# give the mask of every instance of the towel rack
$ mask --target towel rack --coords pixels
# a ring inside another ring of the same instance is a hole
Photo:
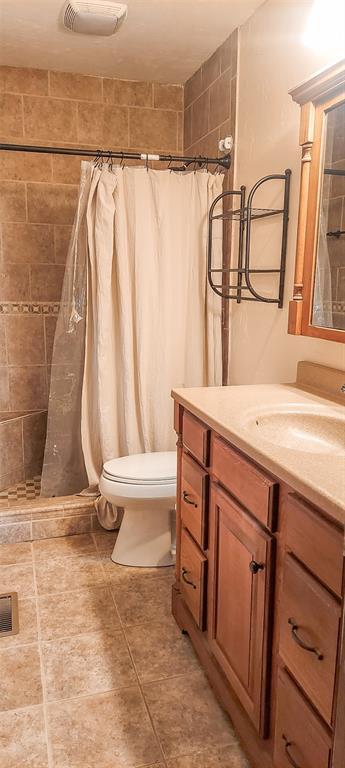
[[[289,211],[289,201],[291,170],[287,168],[283,174],[270,174],[258,180],[251,189],[246,202],[246,189],[243,185],[239,190],[231,190],[221,193],[213,202],[209,210],[208,225],[208,237],[207,260],[208,282],[213,291],[223,299],[234,300],[238,303],[245,301],[253,301],[277,304],[278,308],[282,308],[283,302]],[[281,216],[282,227],[279,268],[252,268],[251,262],[252,221],[276,216]],[[213,266],[213,224],[215,220],[228,221],[238,221],[239,225],[237,266],[228,268],[217,268]],[[257,208],[253,205],[256,191],[265,184],[274,180],[280,180],[283,184],[283,207],[279,209]],[[269,274],[278,276],[279,283],[277,296],[273,298],[261,295],[253,285],[251,277],[256,274]],[[215,214],[216,206],[227,198],[239,198],[239,207],[231,210],[226,210],[219,214]],[[231,275],[235,275],[235,284],[230,284]],[[215,282],[215,275],[219,282]]]

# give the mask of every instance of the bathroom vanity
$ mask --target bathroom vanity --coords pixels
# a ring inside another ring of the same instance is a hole
[[[175,427],[178,437],[177,532],[176,582],[173,587],[173,614],[180,628],[187,632],[216,694],[229,715],[253,768],[345,768],[344,556],[345,427],[338,374],[309,363],[300,363],[296,385],[184,389],[175,390]],[[329,400],[322,389],[325,378],[333,393]]]

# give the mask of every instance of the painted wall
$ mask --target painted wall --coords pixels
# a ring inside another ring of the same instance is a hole
[[[240,30],[238,100],[235,172],[236,185],[245,184],[249,189],[257,179],[269,173],[281,172],[289,166],[292,170],[292,179],[287,267],[284,308],[280,310],[271,305],[249,302],[231,307],[230,384],[294,381],[297,361],[304,359],[345,369],[345,346],[338,343],[292,336],[287,333],[288,303],[292,296],[299,192],[300,150],[298,142],[300,110],[288,94],[289,90],[333,61],[329,56],[321,55],[304,47],[301,40],[311,2],[296,3],[268,0]],[[253,254],[255,263],[267,266],[277,265],[278,232],[276,223],[271,218],[264,223],[256,223]],[[279,198],[276,186],[271,193],[263,195],[257,203],[273,207]],[[262,279],[258,286],[274,295],[274,284]]]

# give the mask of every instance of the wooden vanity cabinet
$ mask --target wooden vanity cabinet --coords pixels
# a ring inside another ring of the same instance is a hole
[[[269,622],[271,595],[271,580],[273,564],[273,538],[216,483],[211,483],[209,514],[208,597],[208,638],[209,646],[229,682],[258,731],[264,737],[266,729],[267,665],[267,655],[269,635]]]
[[[175,427],[178,434],[177,521],[176,581],[173,587],[173,614],[180,628],[188,633],[213,688],[232,721],[252,768],[345,768],[345,735],[339,712],[342,702],[340,657],[345,658],[341,632],[344,616],[344,527],[297,494],[294,489],[272,476],[182,406],[175,404]]]

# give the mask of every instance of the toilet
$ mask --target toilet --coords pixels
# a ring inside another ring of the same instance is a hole
[[[113,459],[104,463],[102,474],[99,483],[100,492],[112,505],[124,508],[124,515],[112,555],[112,561],[121,565],[143,567],[160,567],[172,565],[175,561],[174,553],[176,485],[176,451],[139,454]]]

